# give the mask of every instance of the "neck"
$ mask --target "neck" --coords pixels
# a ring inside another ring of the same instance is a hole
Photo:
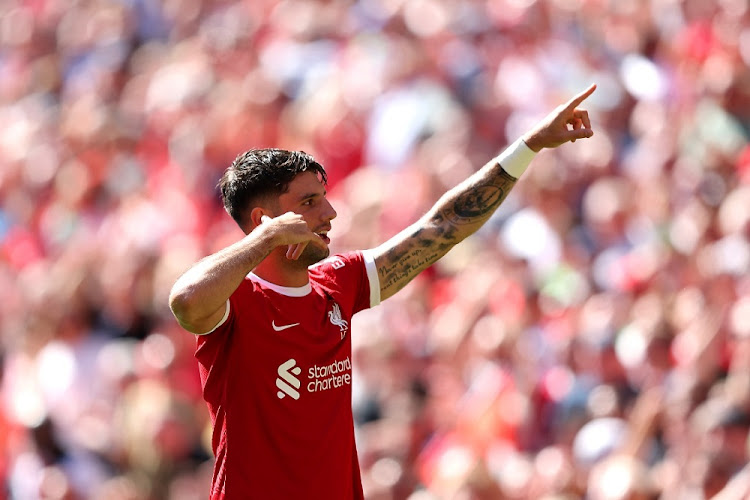
[[[280,286],[289,287],[300,287],[306,285],[309,281],[308,271],[307,267],[302,265],[298,262],[287,259],[285,255],[279,256],[269,256],[253,270],[254,274],[267,281]]]

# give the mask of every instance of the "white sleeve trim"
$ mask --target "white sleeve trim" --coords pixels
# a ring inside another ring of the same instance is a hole
[[[381,301],[380,292],[380,283],[374,257],[370,250],[363,250],[362,252],[368,278],[370,291],[370,308],[379,305]]]
[[[214,332],[217,329],[225,323],[229,316],[230,310],[230,302],[228,299],[226,302],[225,313],[221,320],[209,331],[208,332],[196,334],[197,335],[207,335]]]

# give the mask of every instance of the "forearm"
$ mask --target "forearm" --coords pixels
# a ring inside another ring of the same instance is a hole
[[[592,85],[565,104],[558,107],[505,151],[459,185],[447,192],[423,218],[373,251],[381,285],[381,300],[389,297],[402,288],[421,271],[439,259],[454,246],[479,229],[503,202],[536,153],[545,148],[554,148],[566,142],[592,137],[593,133],[587,111],[578,107],[597,87]]]
[[[425,224],[439,226],[442,243],[451,244],[456,244],[475,232],[486,222],[503,202],[517,182],[517,178],[510,175],[497,160],[493,159],[468,178],[444,194],[423,219]]]
[[[451,248],[478,230],[492,215],[505,199],[518,180],[511,176],[498,161],[508,164],[508,157],[502,155],[487,163],[478,171],[461,183],[444,194],[428,212],[417,222],[375,250],[375,257],[381,284],[381,298],[390,297],[402,288],[418,274],[445,255]],[[527,164],[534,154],[521,160]]]
[[[178,321],[187,329],[196,333],[201,333],[215,326],[213,319],[222,315],[226,302],[250,271],[260,264],[274,248],[270,236],[263,231],[255,230],[239,241],[199,261],[179,278],[170,292],[170,307]]]
[[[443,195],[426,217],[425,224],[437,225],[443,245],[455,245],[479,229],[492,215],[503,202],[535,156],[535,152],[529,148],[524,140],[519,139],[511,145],[501,154],[486,164],[478,171]]]

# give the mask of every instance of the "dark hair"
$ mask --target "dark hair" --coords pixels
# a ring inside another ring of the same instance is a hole
[[[236,222],[242,227],[245,212],[252,204],[259,203],[262,198],[270,196],[277,197],[287,191],[290,183],[300,172],[311,171],[316,173],[325,185],[328,178],[323,167],[310,155],[302,151],[290,151],[272,148],[249,150],[237,156],[230,166],[224,173],[218,184],[223,204],[226,210]]]

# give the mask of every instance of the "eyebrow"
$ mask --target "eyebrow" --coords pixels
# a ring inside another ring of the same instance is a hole
[[[327,195],[327,191],[325,190],[324,189],[322,193],[316,192],[312,192],[306,193],[300,196],[298,200],[302,201],[320,196],[326,197],[325,196]]]

